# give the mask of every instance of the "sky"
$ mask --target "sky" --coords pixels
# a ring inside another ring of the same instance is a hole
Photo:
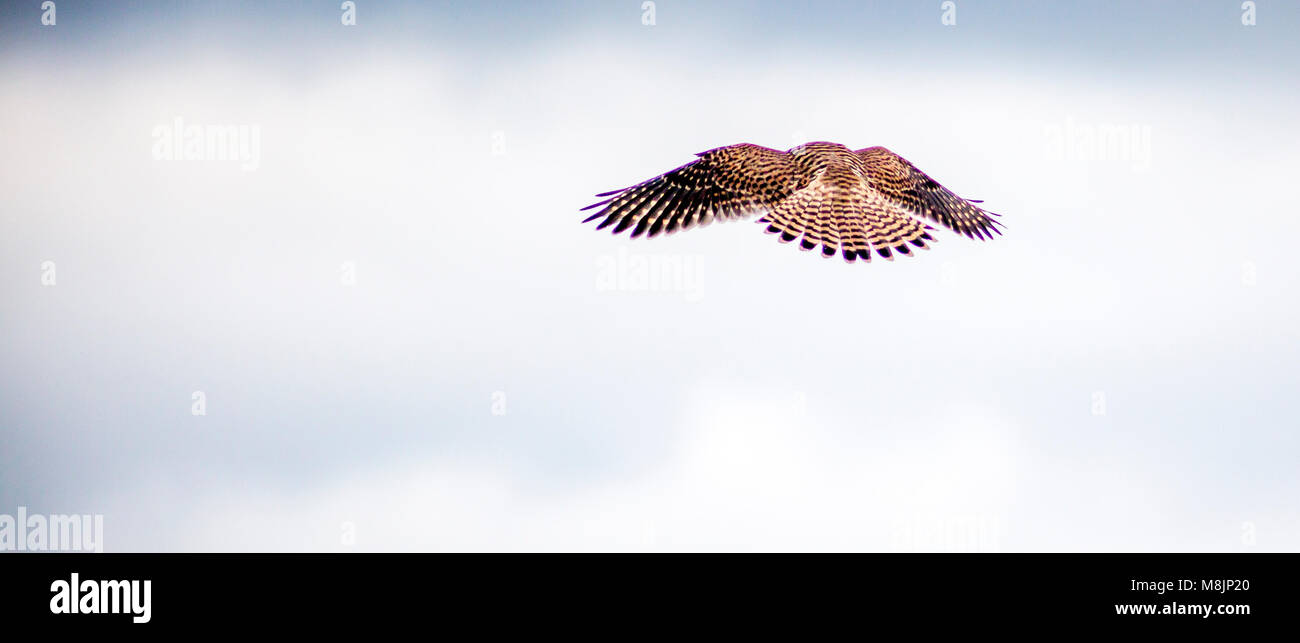
[[[38,1],[0,5],[0,419],[0,513],[103,514],[105,551],[1295,551],[1300,548],[1300,410],[1298,206],[1284,194],[1299,170],[1300,5],[1278,2],[915,2],[687,2],[357,3],[350,26],[339,2],[59,3],[49,26]],[[890,148],[957,193],[1002,214],[1005,236],[980,243],[942,229],[932,249],[896,261],[849,265],[779,244],[752,222],[723,223],[651,240],[614,236],[579,223],[594,194],[647,180],[717,146],[746,142],[782,149],[813,140]]]

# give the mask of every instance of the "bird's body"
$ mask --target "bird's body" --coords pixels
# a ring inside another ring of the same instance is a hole
[[[891,261],[894,254],[912,254],[912,247],[925,248],[932,238],[926,218],[972,238],[990,238],[1000,224],[988,212],[944,188],[901,157],[880,146],[854,151],[838,143],[811,142],[784,152],[751,144],[732,145],[699,153],[699,159],[632,187],[598,195],[607,199],[583,209],[605,206],[583,222],[604,217],[597,230],[613,225],[615,234],[632,227],[631,237],[655,235],[707,224],[715,219],[732,220],[757,215],[769,233],[778,234],[783,243],[797,240],[804,251],[820,247],[824,256],[842,255],[846,261],[870,260],[872,252]]]

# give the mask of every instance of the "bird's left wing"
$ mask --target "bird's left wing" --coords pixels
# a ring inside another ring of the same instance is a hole
[[[697,160],[654,178],[631,187],[597,195],[606,199],[582,209],[602,208],[585,219],[583,223],[604,217],[597,230],[614,225],[613,233],[619,233],[631,227],[633,238],[645,233],[649,237],[706,224],[714,219],[731,220],[769,212],[777,204],[811,180],[786,152],[750,144],[739,144],[701,152]]]

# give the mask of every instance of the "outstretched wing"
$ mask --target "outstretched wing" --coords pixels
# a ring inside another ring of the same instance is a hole
[[[999,216],[974,205],[977,201],[963,199],[944,187],[903,158],[883,147],[871,147],[855,152],[862,160],[867,169],[869,185],[902,211],[935,221],[948,228],[972,238],[989,239],[993,233],[1002,234],[998,227],[1003,225],[992,217]]]
[[[740,144],[701,152],[697,160],[635,186],[597,195],[606,199],[582,209],[602,208],[585,219],[583,223],[604,217],[597,230],[614,225],[613,233],[619,233],[631,227],[633,238],[645,233],[649,237],[707,224],[714,219],[731,220],[771,211],[776,204],[807,184],[810,180],[786,152],[750,144]]]

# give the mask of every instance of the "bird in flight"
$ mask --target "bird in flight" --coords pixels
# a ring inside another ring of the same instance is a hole
[[[895,254],[912,255],[912,247],[928,249],[927,242],[935,241],[925,220],[933,221],[969,238],[990,239],[993,233],[1002,234],[994,214],[974,204],[983,202],[961,198],[885,147],[872,147],[855,151],[837,143],[811,142],[783,151],[746,143],[722,147],[697,154],[699,159],[634,186],[597,195],[605,199],[582,209],[601,208],[582,222],[603,218],[597,230],[612,226],[615,235],[631,228],[631,237],[652,236],[709,224],[714,219],[729,221],[753,216],[784,244],[798,240],[802,251],[820,247],[825,258],[840,254],[847,262],[870,261],[873,253],[891,262]]]

